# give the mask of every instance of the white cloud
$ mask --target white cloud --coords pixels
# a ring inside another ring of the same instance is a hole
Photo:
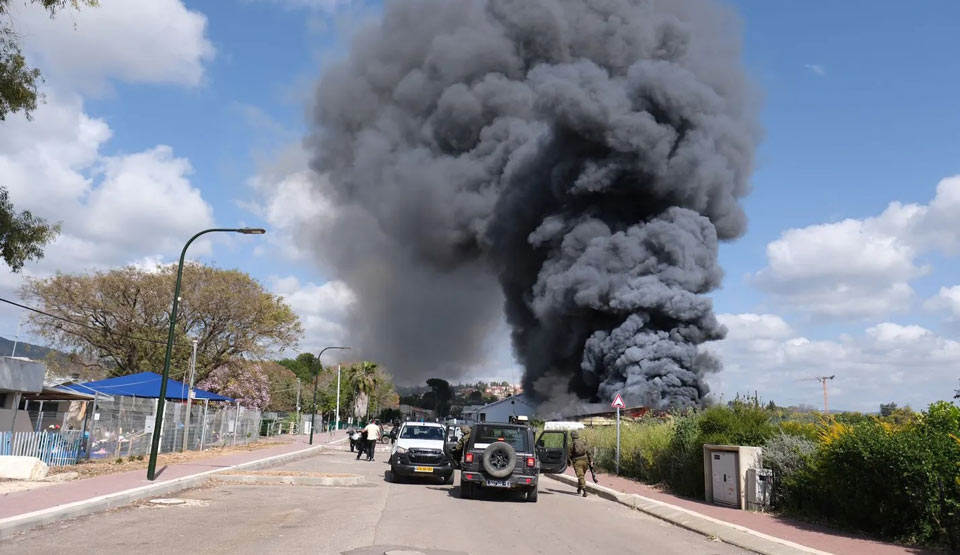
[[[130,82],[196,85],[202,81],[205,63],[214,57],[215,49],[205,35],[207,20],[203,14],[188,10],[180,0],[152,0],[145,2],[122,0],[100,0],[98,8],[83,7],[79,10],[63,9],[51,20],[46,11],[34,5],[17,2],[11,4],[15,29],[23,38],[24,49],[31,63],[39,65],[46,75],[60,86],[74,89],[97,90],[113,77]]]
[[[247,0],[250,1],[257,1],[261,3],[268,3],[280,5],[292,9],[298,9],[302,8],[321,11],[331,12],[340,7],[349,6],[353,0]]]
[[[11,134],[0,134],[0,170],[14,206],[19,210],[30,210],[36,215],[62,224],[62,234],[46,248],[45,257],[38,263],[29,263],[25,275],[40,276],[59,270],[70,272],[126,264],[142,258],[178,252],[183,243],[196,229],[213,224],[212,209],[188,180],[191,165],[184,159],[175,157],[170,147],[160,146],[138,153],[105,157],[100,150],[112,134],[106,122],[86,115],[80,98],[51,95],[47,103],[38,106],[32,122],[28,122],[19,114],[9,117],[4,125]],[[9,275],[2,279],[8,290],[19,283],[20,276]],[[210,251],[209,243],[201,242],[190,250],[195,255]]]
[[[305,332],[304,338],[300,344],[300,352],[318,352],[322,347],[347,343],[347,333],[344,325],[350,310],[356,299],[354,292],[342,281],[329,281],[320,285],[311,282],[301,283],[299,279],[293,276],[281,277],[273,276],[268,281],[274,293],[283,297],[299,316]]]
[[[740,391],[736,387],[759,391],[765,399],[771,399],[782,405],[823,405],[820,386],[807,378],[823,375],[837,375],[829,384],[831,408],[851,410],[876,411],[880,403],[892,401],[921,408],[934,401],[946,398],[949,387],[955,384],[957,366],[960,362],[960,342],[948,339],[920,326],[884,322],[868,328],[860,335],[842,335],[829,339],[817,340],[798,335],[783,335],[785,323],[777,315],[722,314],[717,317],[731,328],[728,339],[707,345],[724,363],[724,370],[709,379],[728,398]],[[728,322],[740,322],[747,331],[737,334]],[[764,337],[764,330],[775,329],[772,337]]]
[[[718,320],[728,328],[728,338],[740,340],[780,338],[789,336],[792,332],[791,327],[780,317],[775,315],[747,313],[743,314],[718,314]]]
[[[783,306],[819,317],[834,318],[883,317],[891,313],[910,309],[914,299],[912,280],[929,272],[930,268],[917,262],[918,256],[936,250],[949,254],[960,252],[960,221],[955,217],[960,211],[960,175],[940,181],[933,201],[926,205],[892,203],[879,216],[863,219],[849,219],[839,222],[789,230],[767,246],[768,265],[754,276],[755,285],[770,293]]]
[[[949,287],[942,287],[939,291],[937,295],[927,300],[924,306],[931,310],[940,310],[947,311],[953,319],[960,320],[960,285]]]
[[[804,64],[803,68],[805,68],[814,74],[821,77],[825,76],[826,72],[825,68],[819,64]]]
[[[248,183],[255,196],[255,200],[242,203],[245,208],[268,222],[272,230],[267,239],[272,250],[290,261],[303,261],[319,254],[313,243],[314,237],[328,229],[325,225],[335,221],[334,206],[326,196],[329,190],[327,177],[318,175],[308,168],[307,154],[298,143],[283,149],[270,164],[263,167],[257,175],[249,179]],[[257,253],[266,252],[266,247],[257,247]]]

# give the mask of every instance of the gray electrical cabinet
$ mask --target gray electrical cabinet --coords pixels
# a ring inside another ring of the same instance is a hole
[[[712,476],[714,503],[739,507],[739,482],[737,470],[737,456],[736,452],[716,451],[712,453],[711,478]]]
[[[772,471],[769,469],[761,469],[751,468],[747,470],[747,482],[746,501],[748,510],[758,511],[762,511],[769,508],[772,484]]]
[[[723,505],[744,510],[748,508],[748,485],[747,472],[751,469],[760,469],[762,448],[753,446],[715,445],[703,445],[704,476],[705,498],[707,502]]]

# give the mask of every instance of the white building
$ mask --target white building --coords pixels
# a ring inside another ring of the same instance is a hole
[[[465,407],[463,414],[463,418],[468,421],[475,422],[508,422],[511,416],[522,416],[533,417],[535,413],[536,405],[526,394],[521,394],[510,397],[479,407]]]

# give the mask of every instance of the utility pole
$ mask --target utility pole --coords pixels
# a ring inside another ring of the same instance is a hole
[[[336,409],[335,420],[335,430],[339,431],[340,413],[340,392],[341,370],[341,365],[338,363],[337,384]]]
[[[19,317],[18,315],[18,324],[17,331],[15,339],[12,350],[11,357],[15,357],[15,354],[18,342],[21,329],[22,319],[22,311]],[[18,407],[14,407],[15,410]]]
[[[188,441],[191,405],[194,394],[194,382],[197,346],[198,342],[195,338],[192,342],[192,353],[188,392],[186,407],[186,411],[184,419],[184,430],[181,451],[186,451],[188,447]]]
[[[301,412],[300,400],[301,392],[301,380],[298,376],[297,380],[296,397],[296,404],[297,424],[298,430],[301,429]]]

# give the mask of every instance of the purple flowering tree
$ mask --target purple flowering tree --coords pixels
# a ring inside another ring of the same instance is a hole
[[[267,374],[263,368],[263,363],[239,359],[235,359],[211,371],[206,378],[197,384],[198,388],[216,393],[236,399],[246,408],[260,410],[266,407],[270,400],[269,382]]]

